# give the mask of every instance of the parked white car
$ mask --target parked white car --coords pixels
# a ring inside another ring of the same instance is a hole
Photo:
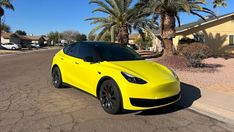
[[[32,48],[40,48],[40,45],[37,43],[31,43],[30,46],[31,44]]]
[[[57,43],[54,45],[59,46],[64,46],[64,44],[62,43]]]
[[[11,43],[4,43],[6,44],[1,44],[2,47],[6,49],[13,50],[21,49],[23,47],[19,44]]]

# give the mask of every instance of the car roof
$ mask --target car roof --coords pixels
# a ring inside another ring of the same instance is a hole
[[[104,42],[100,41],[82,41],[84,42],[79,42],[74,44],[86,44],[94,46],[111,46],[109,45],[113,46],[116,45],[117,46],[121,46],[121,44],[109,42],[106,42],[102,41]]]

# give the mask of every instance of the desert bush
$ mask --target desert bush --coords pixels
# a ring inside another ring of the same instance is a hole
[[[157,59],[157,62],[173,69],[185,70],[189,67],[191,66],[187,60],[184,56],[176,55],[172,56],[164,56]]]
[[[203,60],[211,56],[211,51],[207,45],[200,43],[194,43],[190,44],[187,44],[179,45],[177,50],[178,52],[178,54],[185,56],[193,68],[194,67],[203,67],[202,60]]]

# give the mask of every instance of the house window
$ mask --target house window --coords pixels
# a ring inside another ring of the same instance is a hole
[[[234,46],[234,35],[229,35],[229,44],[230,46]]]

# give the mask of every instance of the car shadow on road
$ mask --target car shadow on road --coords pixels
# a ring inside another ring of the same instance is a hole
[[[183,83],[181,83],[181,100],[176,103],[165,107],[153,109],[142,111],[136,114],[137,115],[158,115],[167,114],[179,111],[190,107],[193,103],[194,102],[200,98],[201,98],[201,93],[200,89],[196,87],[189,84]]]

